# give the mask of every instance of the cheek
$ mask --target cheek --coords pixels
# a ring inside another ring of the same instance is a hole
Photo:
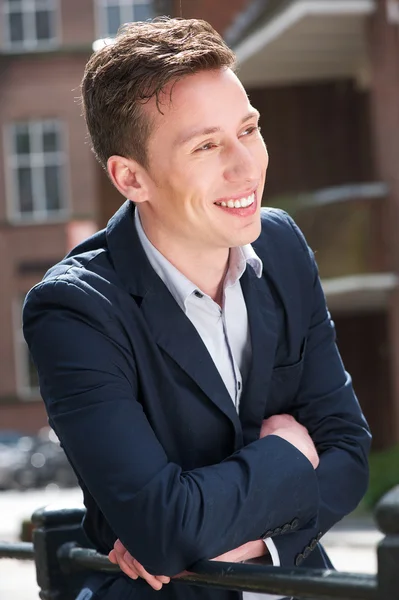
[[[269,165],[269,155],[265,146],[265,170],[267,170]]]
[[[263,138],[261,138],[257,147],[256,154],[260,164],[262,166],[262,170],[266,170],[268,166],[269,162],[269,157],[266,145],[265,144]]]
[[[268,168],[269,164],[269,155],[265,144],[263,141],[263,155],[264,165],[265,173]]]
[[[191,165],[182,170],[180,176],[176,182],[176,188],[183,199],[184,204],[197,209],[203,207],[208,207],[215,193],[215,179],[211,176],[209,168],[199,167],[195,168]]]

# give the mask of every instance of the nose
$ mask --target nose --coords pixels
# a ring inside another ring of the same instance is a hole
[[[260,166],[253,152],[249,148],[239,141],[238,141],[229,148],[224,175],[226,180],[233,183],[242,182],[249,182],[254,183],[260,180],[261,175],[260,170]]]

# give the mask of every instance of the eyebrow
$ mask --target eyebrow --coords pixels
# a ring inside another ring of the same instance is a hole
[[[210,127],[206,128],[192,131],[189,133],[179,137],[176,139],[173,145],[178,146],[183,145],[196,138],[205,136],[220,132],[222,128],[218,127]],[[260,118],[260,113],[256,109],[249,112],[241,121],[241,125],[255,117]]]

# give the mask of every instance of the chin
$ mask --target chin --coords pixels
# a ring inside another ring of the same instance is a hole
[[[243,246],[249,244],[251,244],[257,240],[260,235],[261,231],[261,223],[260,219],[256,222],[250,226],[241,231],[236,237],[237,238],[235,246]]]

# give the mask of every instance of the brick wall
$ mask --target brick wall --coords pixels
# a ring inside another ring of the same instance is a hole
[[[3,134],[5,126],[16,121],[36,119],[56,118],[62,121],[65,133],[64,146],[67,157],[65,168],[65,193],[70,215],[77,219],[87,218],[96,219],[98,205],[96,196],[97,176],[96,164],[86,139],[86,130],[77,99],[84,66],[91,51],[91,45],[96,35],[92,0],[69,0],[61,2],[61,13],[59,17],[62,52],[18,55],[3,55],[0,60],[1,75],[0,82],[0,271],[0,330],[2,334],[0,338],[0,427],[18,427],[18,421],[22,419],[34,430],[46,423],[42,403],[26,402],[13,406],[17,393],[17,383],[16,334],[18,315],[14,309],[17,301],[42,277],[46,268],[64,256],[67,250],[67,222],[49,223],[38,225],[30,224],[14,226],[8,222],[7,204],[10,200],[10,188],[8,184],[6,164],[9,149],[5,147]]]
[[[232,23],[235,17],[251,3],[251,0],[174,0],[174,16],[182,16],[187,19],[192,18],[198,18],[206,20],[218,31],[222,34]]]

